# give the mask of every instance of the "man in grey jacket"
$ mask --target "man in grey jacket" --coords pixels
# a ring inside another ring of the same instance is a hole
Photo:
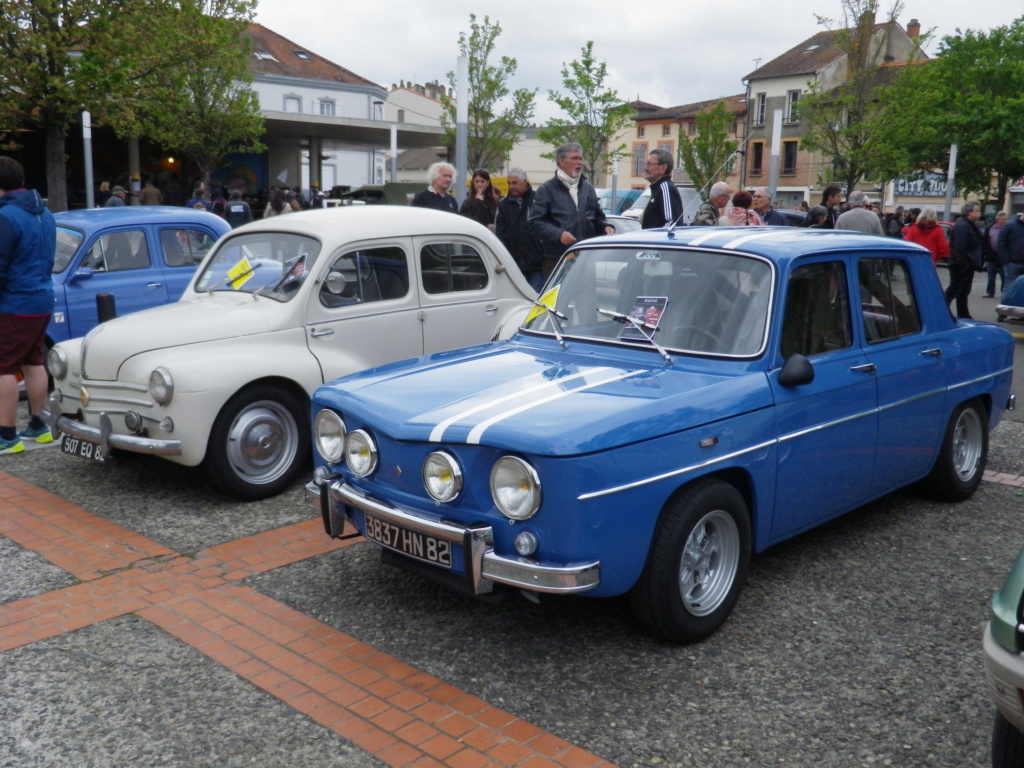
[[[607,221],[592,184],[582,175],[583,155],[579,144],[571,143],[559,147],[555,153],[557,168],[555,177],[547,181],[538,188],[529,216],[530,227],[540,242],[544,251],[543,274],[545,279],[550,275],[562,254],[567,248],[579,241],[602,234],[614,234],[614,229]]]

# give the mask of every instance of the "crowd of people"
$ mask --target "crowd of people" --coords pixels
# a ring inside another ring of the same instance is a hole
[[[455,168],[447,162],[434,163],[428,171],[428,187],[414,196],[410,205],[459,213],[489,227],[507,247],[531,285],[539,291],[565,249],[577,241],[614,232],[598,202],[596,190],[582,173],[584,159],[579,144],[567,144],[555,150],[556,174],[534,190],[525,171],[513,167],[507,174],[508,194],[501,198],[485,168],[473,171],[470,192],[460,207],[450,193],[455,180]],[[804,226],[814,229],[837,229],[902,239],[927,247],[936,266],[942,261],[948,266],[949,280],[944,296],[958,318],[971,318],[968,303],[975,272],[987,272],[986,298],[994,298],[997,276],[1004,292],[1019,274],[1024,274],[1024,224],[1019,217],[1009,226],[1007,213],[999,212],[987,226],[980,225],[981,207],[975,200],[962,203],[958,220],[945,232],[934,207],[898,207],[887,213],[862,190],[851,191],[845,200],[839,186],[825,187],[819,204],[812,207],[801,201],[798,208],[806,213]],[[694,226],[786,226],[787,218],[774,207],[769,187],[734,191],[725,181],[713,184],[690,224]],[[681,224],[683,209],[681,195],[672,180],[673,160],[671,153],[657,148],[651,152],[643,169],[652,193],[640,220],[643,229]]]

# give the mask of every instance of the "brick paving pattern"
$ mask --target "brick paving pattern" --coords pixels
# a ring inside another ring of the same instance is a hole
[[[328,540],[317,518],[211,547],[190,558],[0,471],[0,533],[74,576],[79,584],[0,605],[0,653],[130,613],[138,615],[394,768],[615,768],[609,762],[375,648],[239,583],[242,579],[363,541],[353,532],[343,540]],[[986,479],[1011,485],[1024,485],[1024,478],[986,474]]]

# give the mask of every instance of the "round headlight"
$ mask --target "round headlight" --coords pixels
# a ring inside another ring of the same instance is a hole
[[[55,380],[62,380],[66,377],[68,370],[68,366],[66,353],[59,347],[53,347],[48,351],[46,359],[46,366],[49,373]]]
[[[377,448],[371,436],[361,429],[347,434],[344,441],[344,453],[347,466],[357,476],[364,477],[372,473],[377,465]]]
[[[174,388],[171,376],[167,369],[161,367],[154,370],[151,374],[149,381],[149,391],[152,398],[160,405],[166,405],[173,399]]]
[[[442,502],[450,501],[458,495],[461,489],[463,481],[462,471],[455,458],[444,452],[434,452],[429,455],[424,462],[422,469],[422,476],[425,488],[430,496],[436,500]]]
[[[495,462],[490,475],[490,486],[493,500],[501,513],[512,520],[525,520],[535,514],[541,502],[540,480],[534,469],[526,462],[514,456],[505,456]]]
[[[316,414],[314,421],[314,439],[316,448],[321,457],[329,463],[334,464],[342,460],[346,430],[345,424],[337,413],[328,409],[323,409]]]

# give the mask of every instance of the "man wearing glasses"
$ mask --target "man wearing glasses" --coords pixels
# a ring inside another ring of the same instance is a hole
[[[761,187],[754,190],[752,196],[752,206],[754,210],[760,217],[763,225],[770,226],[789,226],[785,216],[774,209],[772,205],[772,196],[767,187]]]
[[[643,229],[663,227],[678,220],[683,210],[681,197],[672,180],[673,160],[671,153],[663,149],[656,149],[651,152],[645,165],[645,177],[650,183],[651,196],[642,216],[641,225]]]

